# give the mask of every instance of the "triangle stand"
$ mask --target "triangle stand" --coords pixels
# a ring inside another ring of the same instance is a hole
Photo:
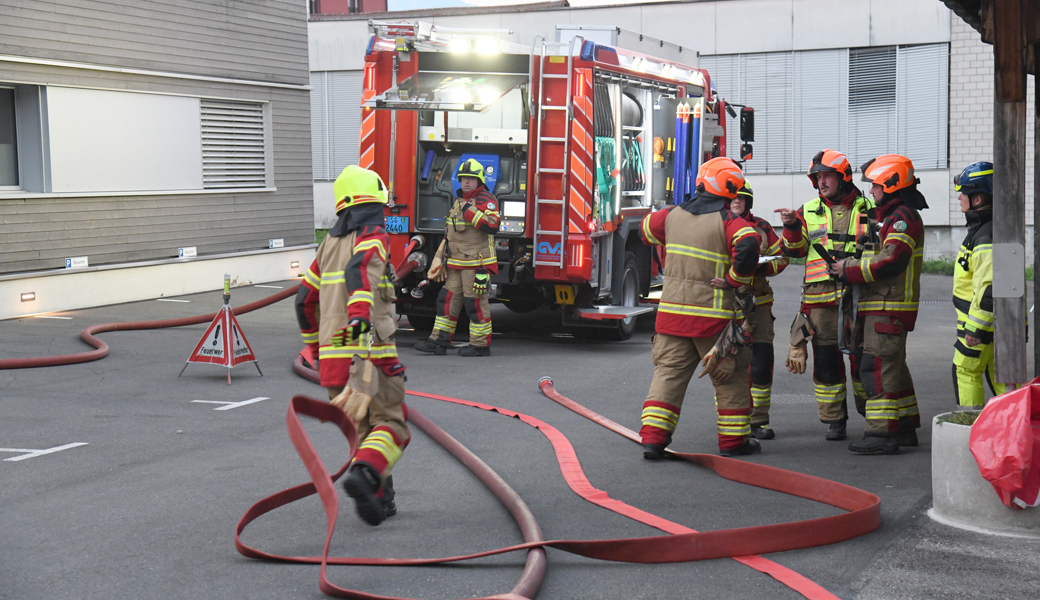
[[[263,376],[256,357],[229,304],[230,298],[229,275],[225,275],[224,294],[224,304],[217,313],[201,339],[187,360],[178,377],[182,375],[190,363],[202,363],[219,365],[227,368],[228,386],[231,382],[231,369],[239,364],[251,362],[255,365],[260,375]]]

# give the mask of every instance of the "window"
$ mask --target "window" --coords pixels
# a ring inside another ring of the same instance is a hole
[[[16,136],[15,99],[14,88],[0,88],[0,188],[19,186]]]
[[[363,71],[311,72],[312,154],[315,180],[334,180],[345,167],[358,162],[363,76]]]
[[[235,188],[257,188],[266,186],[266,144],[264,106],[259,103],[203,99],[200,104],[201,120],[202,167],[203,188],[208,189]]]
[[[747,173],[782,173],[803,172],[816,152],[829,147],[845,152],[854,168],[873,157],[888,153],[901,153],[911,158],[918,169],[947,169],[948,44],[932,44],[915,46],[842,49],[713,56],[702,56],[700,66],[708,70],[719,93],[730,102],[752,106],[756,111],[756,136],[753,159],[746,164]],[[737,135],[729,135],[726,155],[737,156],[740,142]]]

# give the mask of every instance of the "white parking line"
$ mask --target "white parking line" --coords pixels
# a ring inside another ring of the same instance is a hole
[[[267,285],[262,285],[256,284],[258,285],[254,285],[254,287],[262,288],[279,289],[284,289],[283,286]]]
[[[36,315],[35,318],[56,319],[66,320],[70,320],[74,318],[72,317],[64,316],[42,315]]]
[[[225,405],[213,409],[216,410],[228,410],[242,406],[259,402],[268,399],[268,397],[259,397],[237,402],[214,401],[202,400],[192,400],[193,403],[201,403],[220,404]]]
[[[176,299],[158,298],[157,301],[174,302],[184,303],[188,303],[192,302],[190,300]]]
[[[42,450],[30,449],[22,449],[0,448],[0,452],[10,452],[23,453],[23,454],[3,460],[13,462],[57,452],[75,447],[89,445],[86,443],[73,443]]]

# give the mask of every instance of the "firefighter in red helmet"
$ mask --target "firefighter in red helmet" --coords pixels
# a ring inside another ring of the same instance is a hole
[[[397,512],[391,470],[411,438],[404,407],[404,367],[398,359],[394,337],[396,326],[392,313],[394,291],[389,276],[388,237],[384,229],[384,207],[388,200],[387,191],[377,173],[357,166],[347,166],[334,183],[337,221],[317,250],[317,254],[298,291],[295,308],[306,348],[304,355],[312,365],[316,353],[321,385],[327,388],[330,401],[345,411],[358,429],[358,447],[343,484],[346,492],[355,502],[360,517],[375,526]]]
[[[492,328],[489,300],[490,275],[496,273],[498,268],[494,245],[494,234],[498,232],[500,224],[500,211],[497,200],[487,187],[484,167],[473,157],[460,163],[457,174],[460,185],[455,202],[447,218],[443,265],[431,266],[428,276],[431,281],[445,281],[437,300],[438,313],[430,338],[413,345],[417,351],[437,355],[444,355],[451,344],[461,309],[465,305],[470,321],[470,345],[459,350],[459,357],[489,357]]]
[[[879,246],[872,257],[838,261],[828,266],[830,274],[859,287],[858,315],[855,329],[860,378],[866,390],[864,401],[857,399],[857,410],[866,417],[865,439],[850,442],[849,450],[865,454],[896,453],[901,446],[918,446],[916,430],[921,425],[913,382],[906,361],[906,337],[915,327],[920,295],[920,278],[923,259],[924,227],[919,211],[928,205],[918,189],[912,161],[901,155],[883,155],[862,165],[863,180],[872,183],[871,193],[877,204],[876,214],[880,223]]]
[[[748,455],[761,451],[760,443],[751,437],[750,419],[751,401],[748,372],[752,352],[745,342],[728,344],[735,322],[734,289],[751,284],[758,264],[759,238],[750,224],[727,209],[726,204],[735,197],[745,182],[740,168],[729,158],[717,158],[704,163],[698,172],[695,198],[650,214],[642,220],[641,233],[645,244],[665,246],[665,282],[657,314],[652,356],[655,367],[654,376],[642,412],[640,434],[646,460],[662,459],[677,424],[688,384],[699,363],[703,363],[715,388],[718,441],[723,456]]]
[[[767,278],[778,275],[788,266],[789,260],[782,252],[780,240],[769,222],[752,214],[754,196],[750,182],[746,179],[744,185],[729,204],[730,211],[747,221],[760,237],[759,253],[762,258],[756,270],[752,286],[755,304],[755,316],[752,334],[752,356],[750,368],[752,406],[751,419],[751,434],[758,439],[774,439],[775,431],[768,426],[774,363],[773,292]]]
[[[817,250],[820,245],[831,258],[842,259],[855,255],[857,241],[866,232],[875,203],[862,195],[852,181],[852,170],[845,155],[829,148],[814,155],[808,170],[808,176],[819,195],[797,210],[777,209],[783,223],[783,249],[786,256],[806,259],[802,304],[792,328],[791,344],[786,365],[790,372],[805,373],[807,359],[807,344],[810,337],[813,350],[813,378],[820,420],[830,426],[824,438],[834,441],[846,440],[847,405],[846,370],[843,352],[851,352],[851,340],[843,339],[839,313],[840,287],[827,271],[826,257]],[[856,365],[852,363],[853,392],[857,402],[865,398]]]

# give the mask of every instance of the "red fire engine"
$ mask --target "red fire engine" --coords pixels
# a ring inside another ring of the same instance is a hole
[[[424,23],[368,23],[372,37],[366,52],[359,165],[379,172],[392,192],[385,215],[398,277],[399,310],[418,329],[429,329],[434,321],[436,292],[422,274],[445,232],[445,219],[459,185],[455,175],[459,161],[475,158],[484,166],[488,187],[499,200],[503,222],[494,243],[499,264],[492,297],[515,312],[528,312],[545,305],[560,309],[564,324],[598,328],[606,338],[627,339],[635,328],[635,316],[654,309],[642,304],[662,264],[638,238],[639,221],[649,212],[688,199],[700,163],[726,153],[726,113],[737,115],[714,91],[707,71],[588,39],[605,31],[615,39],[625,30],[610,28],[575,28],[569,41],[549,42],[539,34],[529,48],[503,40],[508,30],[451,29]],[[753,111],[741,109],[741,140],[753,142]],[[744,143],[740,154],[749,159],[751,146]]]

